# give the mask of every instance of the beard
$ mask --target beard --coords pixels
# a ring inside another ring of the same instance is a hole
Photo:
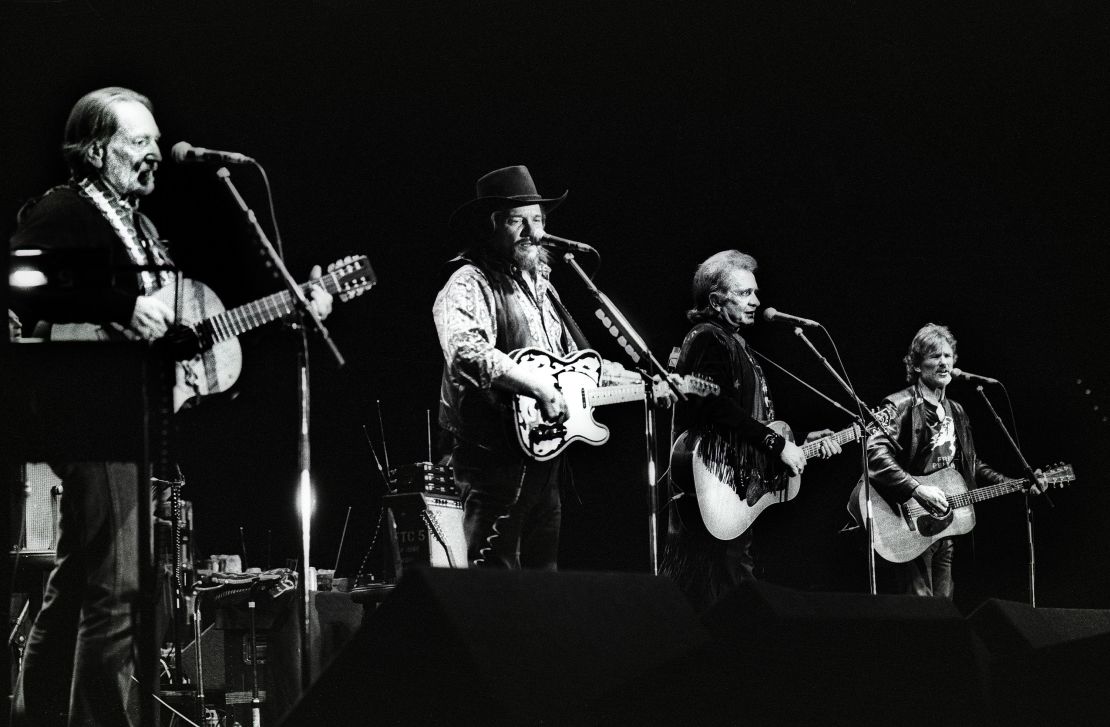
[[[530,244],[514,244],[512,250],[512,259],[514,265],[524,272],[534,275],[538,272],[541,266],[548,266],[550,261],[550,252],[542,246]]]

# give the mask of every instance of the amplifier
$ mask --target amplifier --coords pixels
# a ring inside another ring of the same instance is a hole
[[[435,464],[428,462],[418,462],[389,469],[389,486],[392,493],[411,493],[424,492],[457,497],[459,493],[454,482],[452,470],[448,466]]]
[[[391,511],[395,527],[398,550],[402,567],[417,565],[437,567],[467,568],[466,546],[463,530],[463,506],[459,496],[434,494],[423,492],[403,492],[385,496],[384,501]]]
[[[24,505],[23,512],[22,537],[18,547],[25,553],[51,553],[56,550],[62,491],[62,482],[46,463],[26,463],[23,468]]]

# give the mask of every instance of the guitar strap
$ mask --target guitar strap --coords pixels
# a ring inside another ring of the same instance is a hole
[[[157,233],[149,219],[104,187],[102,183],[84,179],[76,183],[78,194],[97,209],[112,228],[123,244],[132,263],[139,266],[153,265],[163,267],[172,265],[172,261],[164,247],[159,241]],[[162,288],[173,283],[173,274],[167,270],[140,270],[139,281],[144,294],[149,295]],[[139,221],[139,230],[135,224],[136,217]]]
[[[588,341],[578,325],[568,310],[551,288],[549,288],[547,294],[555,309],[562,320],[566,331],[579,349],[587,349],[591,347]]]

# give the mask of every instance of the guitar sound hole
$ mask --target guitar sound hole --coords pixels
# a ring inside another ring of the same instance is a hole
[[[931,536],[939,533],[946,529],[951,523],[954,515],[951,508],[947,513],[941,516],[935,516],[928,514],[921,516],[917,519],[917,523],[919,531],[922,535]]]

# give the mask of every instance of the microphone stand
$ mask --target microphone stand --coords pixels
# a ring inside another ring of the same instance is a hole
[[[1035,589],[1036,573],[1034,539],[1033,516],[1030,499],[1030,487],[1025,493],[1026,528],[1027,542],[1027,562],[1030,605],[1036,607]],[[1024,456],[1020,448],[1016,442],[986,395],[982,385],[977,385],[976,390],[985,403],[1015,454],[1018,458],[1023,470],[1033,486],[1036,486],[1036,475]]]
[[[800,338],[855,403],[858,409],[857,421],[864,431],[868,431],[864,420],[872,425],[887,438],[888,442],[896,453],[901,453],[901,448],[878,421],[848,382],[844,380],[805,335],[800,326],[794,328],[794,334]],[[874,525],[872,503],[872,490],[867,459],[867,439],[861,439],[861,467],[866,505],[866,512],[862,513],[868,538],[867,557],[867,565],[869,584],[869,590],[872,595],[877,595],[877,585],[874,543]]]
[[[311,647],[309,574],[311,542],[310,532],[311,520],[311,464],[309,434],[310,400],[308,358],[308,336],[304,323],[305,318],[310,319],[340,368],[346,363],[319,316],[309,303],[301,287],[288,271],[281,256],[275,249],[258,222],[254,212],[245,202],[232,182],[227,167],[220,167],[216,174],[224,183],[252,228],[270,267],[284,284],[291,297],[298,320],[301,342],[298,353],[298,382],[299,414],[298,457],[300,476],[298,497],[302,546],[298,570],[300,592],[301,686],[305,692],[311,684]]]
[[[668,372],[655,358],[642,339],[619,310],[605,294],[600,291],[576,261],[573,252],[564,253],[563,259],[581,279],[599,306],[595,313],[625,352],[640,369],[645,384],[645,426],[647,494],[649,537],[649,561],[651,574],[659,575],[659,532],[658,523],[659,505],[658,486],[656,480],[656,413],[653,392],[652,371],[662,378],[681,401],[686,401],[686,396],[668,379]]]

